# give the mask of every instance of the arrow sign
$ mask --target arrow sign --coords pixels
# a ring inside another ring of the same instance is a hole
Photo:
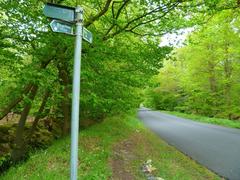
[[[91,32],[85,28],[83,26],[83,39],[90,43],[92,43],[93,37]]]
[[[62,33],[69,34],[73,35],[73,29],[72,25],[71,25],[68,23],[62,21],[56,20],[52,20],[50,24],[50,26],[53,32],[57,32]]]
[[[44,6],[44,7],[43,11],[44,15],[51,18],[56,19],[65,20],[63,21],[72,22],[70,23],[74,22],[75,18],[75,8],[64,6],[48,3]]]

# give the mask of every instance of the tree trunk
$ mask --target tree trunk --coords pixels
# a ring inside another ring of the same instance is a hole
[[[63,136],[68,135],[70,131],[70,122],[71,118],[70,107],[70,102],[68,97],[69,95],[69,88],[67,87],[68,85],[64,87],[64,93],[63,91],[64,96],[64,100],[63,101],[62,106],[64,117],[63,132]]]
[[[36,129],[38,123],[41,117],[43,112],[48,99],[50,96],[50,92],[51,91],[47,90],[43,98],[41,105],[35,118],[31,128],[29,134],[28,138],[30,139],[31,138],[33,134]]]
[[[228,118],[231,119],[232,119],[232,114],[231,109],[232,103],[231,94],[232,84],[231,79],[233,67],[232,66],[232,62],[229,57],[229,52],[228,47],[229,49],[229,44],[226,44],[225,47],[225,56],[224,65],[225,81],[226,81],[225,86],[225,99],[228,111],[227,109],[228,112],[229,110],[228,114]]]
[[[215,72],[215,64],[210,61],[208,61],[208,66],[209,80],[210,89],[212,93],[216,93],[217,91],[217,84]]]
[[[31,101],[30,103],[26,103],[26,104],[21,114],[21,115],[16,132],[16,136],[14,144],[15,146],[11,154],[12,159],[15,163],[16,162],[20,160],[24,157],[24,128],[26,121],[28,115],[31,108],[32,102],[37,94],[38,86],[34,85],[33,86],[28,97]]]
[[[63,100],[61,106],[61,107],[63,111],[64,120],[62,130],[62,135],[65,136],[69,134],[70,130],[70,122],[71,116],[70,109],[71,111],[70,104],[70,97],[69,99],[70,87],[69,89],[70,79],[67,70],[62,67],[58,66],[59,72],[60,84],[64,86],[63,93],[62,91],[63,96]]]
[[[24,127],[29,113],[32,105],[32,101],[33,101],[37,93],[38,87],[37,85],[32,85],[31,89],[28,96],[31,102],[30,103],[26,103],[24,108],[21,114],[20,121],[19,119],[18,126],[16,131],[16,135],[14,143],[14,147],[11,153],[11,157],[14,162],[16,162],[24,158]],[[44,69],[46,68],[51,61],[52,60],[52,56],[51,58],[41,62],[39,69],[39,70]],[[20,101],[16,103],[17,105]]]
[[[24,89],[22,92],[22,95],[10,102],[8,106],[5,108],[1,110],[0,111],[0,120],[2,120],[16,105],[22,101],[23,97],[24,94],[28,94],[31,89],[33,86],[33,84],[28,84]],[[50,58],[45,61],[41,62],[40,69],[41,71],[41,69],[45,69],[50,62],[51,62],[52,58]]]
[[[11,101],[8,105],[8,106],[1,110],[0,111],[0,120],[2,120],[15,106],[22,101],[23,97],[23,95],[28,93],[31,89],[33,85],[31,84],[30,84],[26,86],[19,97]]]

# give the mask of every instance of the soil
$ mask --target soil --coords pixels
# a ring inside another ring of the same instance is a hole
[[[11,124],[17,124],[20,118],[20,114],[16,114],[10,113],[9,114],[4,117],[4,118],[0,120],[0,125]],[[28,122],[32,123],[34,119],[34,117],[28,116],[27,121]]]
[[[138,141],[137,134],[134,133],[133,135],[128,138],[128,139],[121,142],[114,146],[113,151],[113,156],[110,161],[110,162],[112,169],[112,179],[115,180],[132,180],[137,179],[131,171],[131,163],[138,158],[135,156],[134,150],[136,147],[138,143]]]

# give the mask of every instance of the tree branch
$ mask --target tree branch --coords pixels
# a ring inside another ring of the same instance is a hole
[[[85,27],[87,27],[91,25],[91,24],[97,20],[106,13],[109,8],[110,4],[111,4],[112,0],[107,0],[105,5],[103,9],[96,15],[92,17],[85,23]]]
[[[122,10],[127,4],[127,3],[131,1],[129,0],[125,0],[124,2],[118,10],[115,18],[114,12],[114,8],[113,7],[115,2],[116,4],[116,0],[114,3],[113,1],[112,7],[112,11],[113,21],[111,26],[105,34],[104,36],[107,36],[116,25],[116,21],[120,15]]]
[[[163,17],[172,10],[179,5],[180,2],[176,2],[174,3],[170,3],[163,8],[164,7],[159,6],[154,9],[143,14],[135,18],[134,18],[128,22],[127,23],[124,27],[120,27],[120,29],[113,33],[109,35],[109,33],[112,29],[113,27],[111,26],[110,28],[105,35],[104,34],[103,40],[106,40],[111,38],[124,31],[132,24],[140,20],[156,13],[160,11],[162,11],[165,13],[162,15],[157,17],[150,20],[143,22],[138,23],[140,24],[135,25],[133,29],[132,30],[141,25],[150,23],[158,19]]]

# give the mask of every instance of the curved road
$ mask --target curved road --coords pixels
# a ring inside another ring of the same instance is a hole
[[[159,112],[155,111],[145,108],[141,108],[138,114],[139,118],[144,122],[144,124],[156,133],[163,139],[171,145],[175,146],[178,149],[218,174],[228,179],[233,180],[240,180],[240,130],[236,129],[222,127],[220,126],[203,123],[196,122]]]

